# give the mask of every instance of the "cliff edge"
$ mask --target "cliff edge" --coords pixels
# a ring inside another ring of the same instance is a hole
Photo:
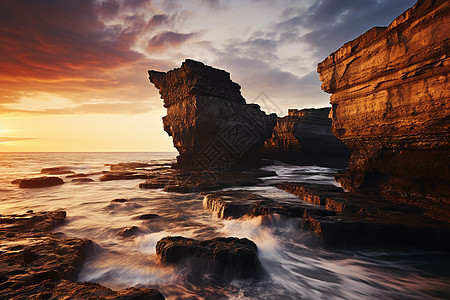
[[[407,202],[423,208],[426,213],[438,219],[450,221],[450,174],[449,170],[450,146],[450,90],[448,85],[450,66],[449,54],[450,20],[450,2],[445,0],[419,0],[416,4],[398,17],[387,27],[375,27],[337,50],[318,65],[323,90],[332,94],[330,100],[332,107],[332,129],[334,134],[347,145],[351,153],[348,169],[336,178],[346,190],[379,193],[387,197]]]

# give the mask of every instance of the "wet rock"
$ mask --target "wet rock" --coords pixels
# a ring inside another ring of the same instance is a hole
[[[333,133],[346,144],[351,152],[348,169],[336,178],[346,190],[380,194],[393,199],[416,205],[428,211],[429,216],[450,222],[450,166],[447,161],[450,156],[450,105],[448,92],[450,67],[448,52],[449,44],[448,40],[450,8],[450,2],[445,0],[429,1],[417,1],[419,2],[399,16],[387,27],[375,27],[340,48],[318,65],[323,90],[331,94]]]
[[[257,216],[267,216],[273,214],[277,214],[286,217],[293,217],[300,218],[304,215],[305,211],[313,211],[319,214],[324,214],[316,211],[326,211],[323,208],[311,206],[300,201],[291,201],[287,200],[283,201],[277,201],[246,191],[222,191],[208,194],[204,196],[203,203],[203,207],[209,210],[218,217],[224,219],[233,219],[240,218],[244,216],[256,217]],[[328,214],[336,214],[332,212],[328,212]]]
[[[128,199],[118,198],[119,199],[115,199],[111,200],[111,203],[123,203],[128,202]]]
[[[143,220],[148,220],[155,219],[161,217],[157,214],[153,214],[149,213],[150,214],[144,214],[139,216],[138,219]]]
[[[276,175],[275,172],[259,170],[248,170],[239,172],[235,171],[219,172],[213,172],[189,170],[170,169],[166,169],[152,172],[153,178],[139,185],[140,188],[153,189],[163,188],[166,192],[189,193],[194,192],[211,191],[228,187],[247,186],[251,186],[260,184],[263,182],[259,178]]]
[[[128,172],[124,173],[107,173],[100,177],[99,180],[102,181],[122,180],[126,180],[143,179],[147,179],[152,177],[152,176],[145,174],[140,174],[133,172]]]
[[[300,164],[312,163],[313,164],[338,166],[345,167],[350,154],[346,146],[332,134],[331,127],[331,120],[329,117],[330,108],[322,108],[320,109],[289,109],[287,116],[277,119],[277,124],[274,129],[271,138],[265,141],[263,148],[260,151],[264,157]]]
[[[59,224],[63,223],[66,215],[64,211],[53,211],[49,212],[29,213],[21,215],[0,216],[0,238],[2,242],[0,246],[0,298],[5,299],[66,299],[70,298],[97,299],[136,299],[132,297],[143,299],[165,299],[160,293],[154,290],[146,289],[129,289],[114,291],[97,284],[87,283],[75,283],[88,249],[91,244],[90,240],[75,238],[60,238],[58,234],[48,232]]]
[[[57,167],[45,168],[41,169],[41,174],[54,175],[58,175],[71,174],[75,172],[71,171],[68,167],[60,166],[62,167]]]
[[[139,227],[135,226],[131,226],[131,227],[126,228],[118,232],[117,235],[124,237],[131,237],[139,234],[140,232]]]
[[[177,160],[179,167],[212,170],[225,170],[246,164],[263,144],[266,139],[270,138],[272,130],[276,123],[276,114],[266,115],[257,104],[247,104],[240,92],[240,86],[232,81],[228,72],[207,66],[200,62],[187,59],[181,67],[167,72],[149,71],[149,79],[160,92],[161,97],[167,110],[167,116],[163,117],[164,130],[173,138],[173,142],[179,153]]]
[[[55,186],[63,184],[64,182],[63,180],[57,177],[49,177],[45,176],[43,177],[32,178],[26,179],[20,179],[14,180],[13,179],[12,184],[18,184],[19,188],[38,188]]]
[[[236,279],[260,278],[263,271],[257,253],[257,247],[255,243],[245,238],[240,239],[232,237],[226,238],[215,238],[210,240],[200,241],[195,240],[177,236],[179,237],[166,237],[157,242],[156,251],[162,262],[172,264],[182,265],[190,268],[193,274],[197,274],[212,273],[215,278],[225,281]]]
[[[450,249],[450,225],[444,222],[440,222],[424,215],[422,210],[414,206],[388,200],[378,196],[344,192],[342,189],[331,186],[304,184],[278,184],[277,187],[298,196],[301,200],[324,207],[329,211],[335,212],[335,214],[320,214],[312,210],[304,210],[303,221],[304,228],[314,231],[326,244],[343,247],[356,246],[360,247],[375,246],[402,248],[435,249]]]
[[[75,178],[71,180],[71,182],[80,183],[94,182],[94,180],[90,178]]]

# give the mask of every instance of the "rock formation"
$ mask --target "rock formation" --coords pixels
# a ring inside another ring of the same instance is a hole
[[[49,177],[45,176],[43,177],[29,178],[12,180],[14,181],[10,182],[13,184],[18,184],[19,188],[38,188],[55,186],[64,184],[63,180],[57,177]]]
[[[344,188],[354,191],[374,192],[414,204],[421,207],[432,216],[444,220],[450,220],[450,173],[449,169],[450,147],[450,92],[448,81],[450,66],[449,54],[450,12],[450,2],[445,0],[419,0],[416,4],[398,17],[387,27],[375,27],[340,48],[318,65],[323,90],[331,94],[333,133],[347,145],[351,152],[348,170],[337,178]]]
[[[22,215],[0,215],[0,238],[2,242],[0,254],[0,299],[7,299],[123,299],[135,299],[164,300],[163,294],[155,290],[143,288],[142,289],[132,288],[115,291],[95,283],[85,282],[76,282],[79,271],[80,271],[88,249],[92,243],[90,240],[75,238],[63,238],[60,233],[52,233],[48,231],[63,223],[66,216],[64,211],[35,212],[30,211]]]
[[[211,170],[224,170],[237,165],[247,159],[261,147],[266,139],[270,138],[276,119],[276,114],[266,115],[257,104],[247,104],[240,92],[240,86],[232,81],[228,72],[207,66],[200,62],[188,59],[179,68],[167,72],[149,71],[149,79],[160,92],[161,97],[167,110],[167,115],[163,119],[164,129],[173,139],[173,143],[179,154],[177,159],[179,167],[186,167]]]
[[[206,273],[211,274],[217,279],[224,281],[239,279],[259,278],[262,274],[262,269],[260,261],[257,255],[257,247],[255,243],[245,238],[226,237],[221,237],[203,241],[199,241],[178,236],[173,237],[166,237],[157,242],[156,251],[162,262],[173,264],[182,264],[189,267],[194,275]]]
[[[290,109],[287,116],[278,119],[271,138],[265,142],[264,147],[260,150],[268,156],[279,159],[302,163],[319,163],[325,160],[330,161],[340,161],[345,165],[349,157],[349,152],[345,145],[331,133],[331,120],[329,117],[330,108],[321,108],[319,109]]]

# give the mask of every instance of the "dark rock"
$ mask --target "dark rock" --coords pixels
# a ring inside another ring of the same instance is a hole
[[[299,164],[306,164],[310,163],[323,165],[346,166],[350,154],[346,146],[332,134],[331,127],[331,120],[328,116],[331,108],[322,108],[320,109],[304,109],[298,110],[294,109],[290,109],[287,116],[278,119],[271,138],[265,141],[263,148],[259,151],[266,157]]]
[[[179,68],[167,72],[149,71],[149,79],[159,90],[168,114],[163,119],[164,129],[173,139],[173,143],[179,154],[177,159],[179,167],[222,171],[248,163],[253,154],[261,147],[266,139],[270,138],[272,130],[276,123],[276,114],[266,115],[257,104],[247,104],[241,94],[239,85],[231,81],[230,74],[223,70],[215,69],[200,62],[188,59]]]
[[[128,201],[127,199],[120,198],[118,199],[111,200],[111,203],[124,203]]]
[[[51,233],[48,231],[65,221],[65,211],[54,211],[52,212],[28,213],[23,215],[1,216],[0,221],[0,239],[2,243],[2,250],[0,254],[0,299],[117,299],[165,299],[158,291],[147,289],[129,289],[114,291],[97,284],[89,283],[75,283],[88,249],[92,242],[86,239],[70,238],[61,238],[56,234]]]
[[[223,191],[205,195],[203,202],[203,207],[211,211],[215,215],[220,218],[226,219],[230,218],[233,219],[245,216],[255,217],[258,216],[267,216],[273,214],[277,214],[286,217],[293,217],[300,218],[304,215],[305,211],[312,211],[318,214],[325,214],[326,211],[329,214],[335,215],[334,212],[327,211],[323,208],[311,206],[301,201],[292,201],[288,200],[282,201],[276,201],[269,198],[265,197],[245,191]],[[323,211],[321,213],[316,211]]]
[[[142,179],[146,179],[151,178],[151,176],[146,174],[138,174],[134,172],[128,172],[124,173],[107,173],[100,177],[99,181],[103,181],[122,180],[127,180]]]
[[[94,182],[94,180],[90,178],[75,178],[70,181],[74,182],[83,183],[90,182]]]
[[[209,240],[199,241],[182,237],[166,237],[157,242],[156,251],[162,262],[172,264],[179,264],[189,267],[194,274],[211,273],[219,280],[227,281],[237,279],[260,278],[262,275],[262,268],[257,253],[257,247],[255,243],[245,238],[240,239],[232,237],[226,238],[216,238]]]
[[[63,184],[64,182],[63,180],[57,177],[48,177],[44,176],[44,177],[31,178],[27,179],[20,179],[14,180],[13,179],[12,184],[18,184],[20,189],[21,188],[38,188],[55,186]]]
[[[234,171],[216,172],[174,169],[165,169],[163,170],[155,170],[151,173],[153,178],[139,185],[140,188],[153,189],[163,188],[165,191],[170,192],[187,193],[194,192],[211,191],[228,187],[245,186],[251,186],[260,184],[263,182],[258,178],[277,175],[275,172],[258,170]]]
[[[399,16],[387,27],[375,27],[341,47],[318,65],[323,90],[331,94],[333,133],[352,151],[348,169],[336,178],[344,188],[350,191],[379,194],[400,201],[413,204],[426,210],[429,215],[441,220],[450,221],[450,111],[448,74],[450,73],[448,28],[450,11],[450,2],[445,0],[427,1],[421,0]]]
[[[68,167],[52,167],[50,168],[44,168],[41,170],[41,174],[54,175],[58,175],[71,174],[75,172],[71,171]]]
[[[132,226],[127,228],[126,228],[118,232],[117,235],[124,237],[131,237],[136,235],[140,233],[140,231],[138,227],[136,226]]]
[[[153,214],[149,213],[151,214],[144,214],[139,216],[138,219],[143,220],[148,220],[155,219],[161,217],[157,214]]]
[[[324,215],[312,210],[305,210],[303,217],[304,228],[314,231],[326,244],[343,247],[354,246],[380,246],[384,247],[430,249],[446,250],[450,249],[450,225],[433,219],[423,214],[422,210],[414,206],[388,200],[378,196],[344,192],[342,189],[331,186],[304,184],[278,184],[277,187],[298,196],[301,200],[318,205],[336,213]]]

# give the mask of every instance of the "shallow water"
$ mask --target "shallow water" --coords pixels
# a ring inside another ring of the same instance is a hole
[[[277,216],[235,220],[219,220],[202,208],[202,196],[196,193],[186,194],[169,193],[161,190],[141,190],[137,185],[144,180],[73,183],[63,175],[58,176],[66,180],[65,185],[40,189],[19,189],[10,183],[14,179],[38,175],[42,167],[67,166],[73,171],[83,173],[108,170],[107,164],[122,162],[166,162],[174,159],[175,153],[0,153],[0,214],[23,213],[31,209],[35,211],[62,209],[67,211],[68,216],[65,224],[55,229],[69,236],[89,238],[95,242],[93,250],[89,255],[79,276],[79,281],[94,281],[114,289],[133,286],[157,288],[169,299],[450,299],[449,253],[425,252],[343,251],[323,248],[315,236],[301,230],[301,220],[285,219]],[[222,236],[248,237],[257,244],[260,258],[266,273],[263,279],[257,282],[237,281],[221,285],[209,278],[191,278],[187,270],[161,265],[155,255],[155,245],[158,240],[167,235],[179,235],[200,239]],[[278,163],[263,168],[276,171],[277,176],[264,179],[266,186],[244,188],[274,199],[290,199],[298,201],[297,197],[267,185],[282,181],[334,184],[335,169],[313,166],[301,167]],[[139,235],[133,238],[123,238],[116,234],[129,226],[139,226]],[[162,217],[151,220],[138,220],[138,216],[145,213],[154,213]],[[124,198],[129,200],[123,203],[110,203],[113,199]]]

